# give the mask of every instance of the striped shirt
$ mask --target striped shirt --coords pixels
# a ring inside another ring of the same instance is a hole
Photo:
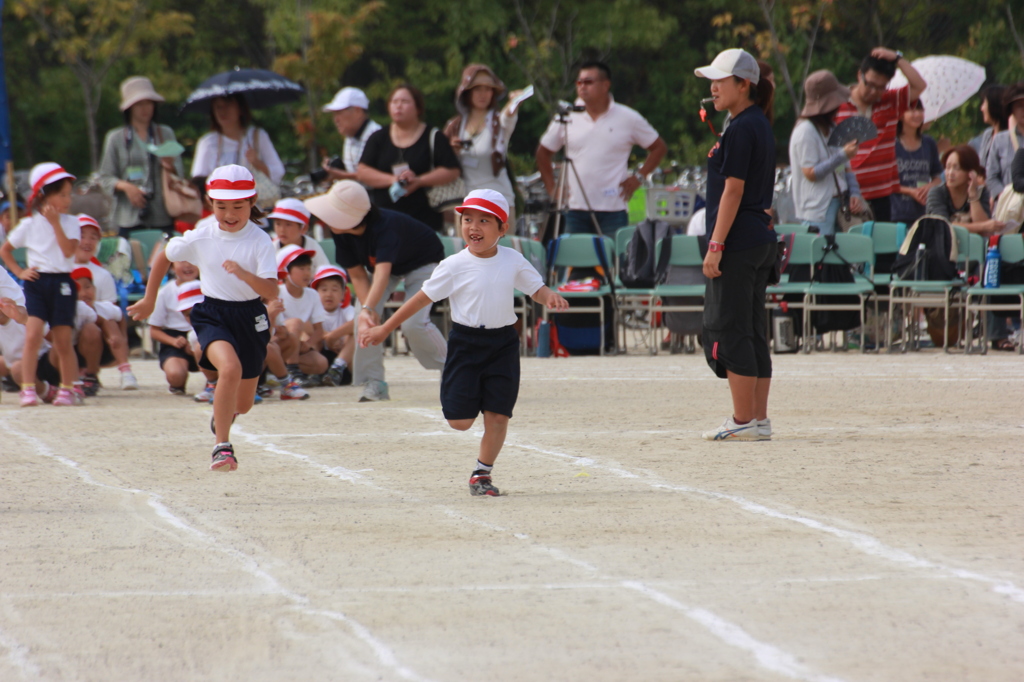
[[[900,184],[895,151],[896,130],[897,124],[909,105],[909,85],[898,89],[885,91],[880,99],[872,108],[871,119],[878,129],[879,136],[862,144],[856,156],[851,160],[851,164],[865,199],[878,199],[897,193]],[[836,125],[852,116],[861,115],[853,101],[842,104],[839,108],[835,118]]]

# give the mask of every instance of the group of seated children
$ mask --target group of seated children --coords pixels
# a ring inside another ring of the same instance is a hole
[[[280,298],[266,302],[272,334],[267,350],[266,369],[258,387],[257,402],[272,395],[275,388],[279,388],[281,400],[304,400],[310,397],[305,389],[315,386],[339,386],[352,384],[351,365],[355,345],[353,331],[355,312],[345,270],[329,263],[318,243],[306,235],[310,216],[301,201],[283,198],[268,217],[275,227]],[[186,262],[174,263],[174,278],[161,288],[150,321],[150,337],[161,343],[159,358],[171,394],[185,395],[188,373],[202,371],[206,379],[205,388],[193,397],[197,402],[212,403],[216,384],[216,372],[199,368],[197,361],[201,354],[197,343],[190,343],[187,337],[191,330],[186,311],[200,300],[197,280],[200,274],[195,266]]]

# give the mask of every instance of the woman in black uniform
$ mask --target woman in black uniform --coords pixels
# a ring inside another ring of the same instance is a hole
[[[710,79],[715,110],[730,112],[729,124],[708,155],[707,216],[709,246],[702,270],[708,279],[706,290],[702,342],[709,365],[720,378],[728,378],[734,413],[717,429],[703,433],[704,440],[770,440],[771,426],[767,411],[772,366],[766,334],[767,319],[765,301],[767,281],[776,259],[777,239],[768,214],[773,198],[776,151],[771,125],[774,88],[767,71],[748,53],[737,48],[721,52],[709,66],[695,69],[698,76]]]

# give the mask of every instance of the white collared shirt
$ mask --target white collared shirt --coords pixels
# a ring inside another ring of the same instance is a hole
[[[205,296],[227,301],[245,301],[258,298],[258,294],[242,280],[224,270],[223,263],[229,260],[236,262],[244,269],[262,279],[276,279],[277,271],[274,248],[270,237],[251,221],[243,229],[233,233],[220,229],[219,223],[215,221],[169,240],[165,251],[167,258],[173,262],[186,261],[197,266],[202,274],[202,291]]]
[[[610,212],[626,210],[626,204],[621,194],[620,184],[629,176],[628,159],[635,144],[647,149],[658,139],[659,134],[644,117],[630,107],[616,103],[611,99],[608,110],[594,120],[587,111],[570,113],[565,129],[557,120],[553,120],[540,140],[541,145],[553,153],[565,146],[566,128],[568,136],[568,155],[572,160],[586,193],[585,199],[574,174],[567,169],[570,192],[569,208],[573,210],[587,210],[587,198],[594,211]]]
[[[535,293],[545,284],[539,272],[515,249],[499,246],[496,256],[481,259],[465,249],[445,259],[436,266],[430,278],[423,284],[422,291],[434,302],[449,297],[452,321],[467,327],[495,329],[515,324],[517,318],[514,309],[514,289],[530,295]]]

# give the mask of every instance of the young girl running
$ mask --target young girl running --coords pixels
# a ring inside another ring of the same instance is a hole
[[[35,389],[38,354],[43,341],[44,327],[48,323],[52,331],[52,343],[60,365],[61,387],[52,404],[62,406],[79,404],[81,396],[73,392],[73,385],[78,375],[78,364],[72,343],[72,329],[76,311],[77,289],[69,274],[74,268],[73,258],[80,235],[78,218],[66,214],[71,205],[73,176],[56,163],[43,163],[35,166],[29,175],[32,189],[28,202],[30,214],[20,222],[0,249],[0,255],[8,269],[23,281],[28,316],[22,366],[20,401],[23,407],[39,405],[40,399]],[[14,259],[13,248],[26,248],[28,268],[21,268]]]
[[[129,312],[136,320],[147,318],[154,309],[159,287],[171,262],[187,261],[197,266],[202,274],[201,286],[205,299],[191,310],[191,321],[202,350],[199,366],[218,372],[217,388],[214,395],[214,415],[211,426],[216,438],[211,467],[215,471],[235,471],[238,460],[228,437],[235,416],[247,413],[253,405],[258,381],[263,368],[270,336],[270,326],[266,308],[260,299],[273,299],[278,296],[277,269],[272,241],[252,220],[263,216],[255,206],[257,195],[253,175],[242,166],[228,165],[216,169],[208,176],[206,188],[212,203],[216,223],[197,228],[169,241],[163,253],[158,255],[153,264],[144,299],[129,308]]]
[[[491,482],[491,470],[505,440],[508,425],[518,394],[520,374],[519,337],[514,327],[516,316],[513,309],[514,289],[529,293],[536,302],[555,310],[566,310],[568,302],[543,284],[543,278],[517,250],[497,245],[507,230],[508,205],[503,195],[491,189],[470,191],[462,205],[455,209],[460,215],[461,233],[468,247],[439,263],[421,290],[382,325],[360,329],[359,340],[362,347],[379,344],[404,321],[424,307],[445,298],[450,298],[453,326],[448,342],[448,351],[441,382],[441,401],[444,415],[451,427],[461,431],[469,430],[482,410],[485,430],[481,441],[479,456],[469,481],[470,492],[474,495],[499,496],[499,491]]]

